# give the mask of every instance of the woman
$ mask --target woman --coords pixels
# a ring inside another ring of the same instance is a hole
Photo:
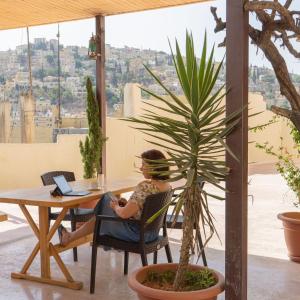
[[[154,149],[143,152],[141,156],[142,160],[142,165],[140,170],[146,180],[138,184],[130,198],[124,207],[120,206],[120,201],[110,193],[104,195],[95,208],[95,213],[96,215],[100,214],[112,216],[117,216],[121,218],[127,219],[129,218],[140,219],[143,207],[146,197],[152,194],[168,191],[172,188],[169,183],[164,181],[170,177],[164,174],[170,169],[166,166],[161,166],[161,163],[155,162],[155,160],[165,159],[164,153]],[[139,239],[139,231],[137,225],[124,222],[115,222],[105,221],[102,222],[99,234],[102,235],[109,235],[122,240],[137,242]],[[73,232],[68,232],[61,224],[58,230],[61,245],[64,246],[73,241],[94,232],[95,218],[93,218],[77,230]],[[156,239],[158,232],[146,232],[145,241],[149,242]]]

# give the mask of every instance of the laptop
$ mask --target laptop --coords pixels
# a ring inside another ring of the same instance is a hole
[[[57,186],[57,188],[62,195],[65,196],[84,196],[90,194],[91,194],[91,192],[85,191],[73,191],[71,186],[68,183],[63,175],[59,175],[61,176],[57,176],[53,177],[53,179]]]

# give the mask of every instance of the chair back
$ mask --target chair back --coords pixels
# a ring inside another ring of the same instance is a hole
[[[73,172],[65,171],[50,171],[52,172],[48,172],[41,175],[41,179],[43,183],[44,186],[51,185],[55,184],[53,177],[59,176],[62,175],[64,176],[67,182],[74,181],[75,181],[75,176]]]
[[[162,213],[152,222],[148,224],[146,224],[147,220],[151,217],[156,213],[168,203],[170,202],[172,197],[173,191],[169,190],[171,191],[162,192],[154,194],[147,196],[144,205],[141,217],[141,222],[145,224],[145,231],[153,231],[158,232],[163,225],[165,221],[165,217],[167,212],[167,210],[163,213]]]

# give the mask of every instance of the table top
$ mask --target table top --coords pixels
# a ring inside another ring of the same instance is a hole
[[[92,184],[92,180],[89,179],[70,182],[70,184],[74,190],[90,190],[91,194],[84,196],[70,196],[54,197],[50,195],[50,191],[54,189],[56,185],[43,186],[35,188],[18,189],[5,191],[0,191],[0,203],[5,203],[29,205],[47,207],[74,207],[80,204],[94,200],[98,199],[105,193],[109,191],[117,195],[123,193],[133,191],[134,187],[142,180],[139,178],[127,178],[129,179],[115,180],[108,180],[103,188],[99,190],[91,190]]]

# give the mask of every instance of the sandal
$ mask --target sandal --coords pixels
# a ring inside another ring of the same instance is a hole
[[[61,223],[57,229],[59,239],[59,243],[62,247],[63,246],[62,239],[63,231],[67,231],[65,227],[64,227]]]

